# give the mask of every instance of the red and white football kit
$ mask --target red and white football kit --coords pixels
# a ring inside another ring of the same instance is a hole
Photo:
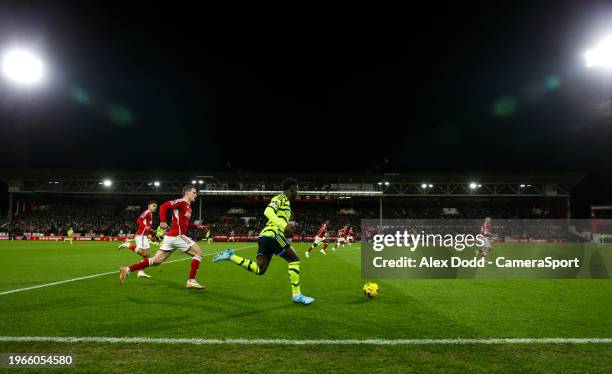
[[[150,247],[148,236],[151,230],[152,220],[152,212],[147,209],[141,213],[137,219],[138,229],[135,234],[135,239],[137,249],[149,249]]]
[[[347,242],[349,242],[349,245],[351,241],[354,241],[353,233],[353,229],[351,227],[348,231],[346,238]]]
[[[314,239],[314,242],[315,246],[319,244],[325,240],[325,235],[327,228],[327,226],[324,222],[320,227]]]
[[[161,205],[159,211],[161,223],[166,222],[167,212],[170,209],[172,213],[172,220],[170,229],[166,233],[160,250],[167,251],[173,251],[178,249],[179,251],[184,252],[188,250],[194,243],[186,234],[189,228],[201,228],[201,226],[190,223],[190,219],[192,214],[192,210],[190,204],[181,198],[176,200],[168,201]]]
[[[483,248],[491,248],[491,241],[492,235],[491,230],[492,226],[491,222],[487,222],[485,221],[481,227],[480,234],[483,238]]]
[[[342,244],[346,243],[346,230],[343,228],[339,230],[337,234],[337,242],[338,244]]]

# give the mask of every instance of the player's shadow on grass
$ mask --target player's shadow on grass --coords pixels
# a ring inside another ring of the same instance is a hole
[[[188,292],[197,296],[202,296],[202,293],[209,295],[214,295],[219,292],[214,289],[207,286],[206,290],[193,290],[185,289],[184,283],[169,280],[159,279],[151,280],[151,284],[155,287],[161,285],[170,289]],[[222,300],[227,303],[245,304],[253,301],[252,299],[241,296],[237,293],[225,293],[221,294],[226,297]],[[206,285],[206,281],[202,284]]]
[[[240,313],[230,314],[226,317],[231,318],[237,318],[250,317],[256,315],[273,311],[297,307],[292,303],[285,300],[283,301],[279,301],[279,305],[272,307],[266,308],[254,309],[249,311],[245,311]]]
[[[173,281],[157,279],[154,281],[150,279],[152,287],[147,287],[147,291],[157,287],[162,286],[179,292],[181,298],[147,300],[147,303],[161,306],[178,307],[189,309],[200,308],[205,304],[207,311],[231,316],[230,313],[236,310],[242,310],[253,305],[253,299],[240,296],[237,294],[224,292],[212,289],[200,290],[193,290],[185,289],[183,285]],[[135,303],[141,303],[144,301],[136,297],[128,297],[129,300]],[[260,310],[252,311],[247,313],[261,313],[266,311],[265,308]],[[284,304],[291,306],[292,304],[283,299]],[[269,308],[270,311],[277,308]]]

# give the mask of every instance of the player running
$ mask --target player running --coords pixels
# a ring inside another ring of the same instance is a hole
[[[322,254],[327,255],[327,254],[326,250],[328,246],[328,243],[325,243],[326,237],[326,233],[329,223],[328,219],[320,226],[319,230],[316,235],[313,242],[305,253],[305,257],[309,258],[310,252],[320,244],[320,243],[324,243],[323,247],[320,251]]]
[[[482,226],[481,225],[480,235],[483,236],[483,247],[475,251],[478,257],[485,257],[491,250],[491,239],[496,235],[491,232],[492,225],[492,221],[490,217],[486,217],[484,222]]]
[[[70,245],[74,244],[73,243],[74,232],[71,226],[67,232],[67,235],[65,239],[64,237],[64,241],[68,240]]]
[[[227,242],[233,242],[237,241],[235,239],[235,232],[234,230],[230,230],[232,231],[230,232],[228,237]]]
[[[206,231],[205,238],[205,242],[209,243],[209,244],[213,242],[213,239],[211,235],[212,235],[212,231],[210,229]]]
[[[170,229],[166,232],[163,242],[159,249],[152,258],[145,259],[128,267],[124,266],[120,267],[120,273],[119,280],[122,285],[130,272],[144,269],[150,266],[157,266],[164,262],[171,254],[174,250],[178,250],[192,257],[188,280],[186,284],[186,288],[200,289],[206,288],[199,284],[195,279],[201,260],[202,252],[199,245],[186,236],[187,229],[192,228],[207,230],[206,226],[191,224],[190,220],[192,212],[191,205],[197,198],[197,191],[195,186],[190,185],[183,187],[183,198],[166,202],[160,206],[159,212],[160,220],[160,227],[166,229],[168,226],[166,222],[167,218],[166,213],[169,208],[172,212],[172,220]]]
[[[300,304],[310,304],[314,302],[314,298],[308,297],[301,294],[300,285],[300,274],[299,269],[300,261],[295,251],[285,237],[285,231],[291,234],[296,230],[296,224],[289,221],[291,214],[290,202],[295,200],[298,192],[297,182],[293,178],[288,178],[282,182],[283,193],[272,198],[264,213],[268,220],[267,224],[260,233],[258,241],[258,251],[255,262],[235,255],[233,249],[228,249],[214,257],[213,262],[230,261],[257,275],[264,275],[274,254],[288,261],[288,270],[292,291],[292,301]]]
[[[354,241],[354,236],[353,228],[351,227],[349,227],[348,232],[346,237],[346,241],[349,246],[352,246],[351,242]]]
[[[347,226],[345,226],[339,230],[337,234],[337,242],[332,249],[335,253],[336,249],[341,245],[342,245],[343,249],[347,241],[346,237],[347,233]]]
[[[144,259],[150,259],[150,253],[149,232],[150,234],[153,218],[153,214],[157,209],[158,205],[156,201],[149,201],[147,204],[147,209],[140,214],[137,220],[138,230],[136,231],[134,239],[136,244],[131,246],[129,240],[126,240],[125,242],[118,246],[118,249],[126,248],[134,252],[139,255]],[[146,274],[143,269],[139,269],[136,277],[143,277],[150,278],[150,275]]]

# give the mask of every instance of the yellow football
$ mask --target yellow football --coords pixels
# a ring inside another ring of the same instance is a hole
[[[380,289],[378,283],[369,282],[364,285],[362,290],[365,296],[371,298],[373,298],[379,295]]]

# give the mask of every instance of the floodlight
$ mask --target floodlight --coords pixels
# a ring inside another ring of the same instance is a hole
[[[604,39],[594,48],[587,50],[585,53],[586,67],[601,67],[612,68],[612,36],[609,36]]]
[[[39,57],[32,53],[22,49],[13,49],[15,50],[10,50],[3,55],[2,62],[2,69],[3,73],[7,79],[15,83],[23,85],[31,85],[39,83],[44,79],[44,65],[42,61]]]

